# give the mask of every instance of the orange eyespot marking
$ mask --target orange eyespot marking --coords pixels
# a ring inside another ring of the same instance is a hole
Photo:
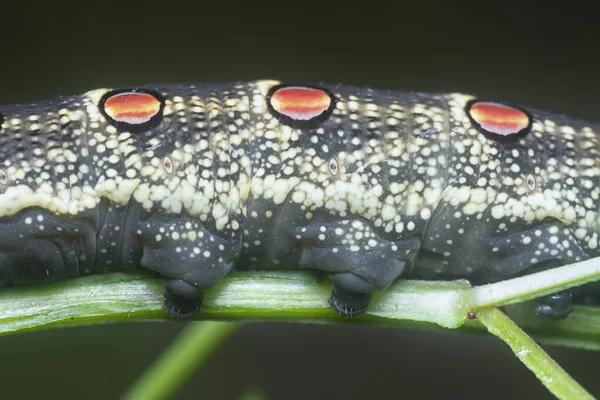
[[[271,104],[274,110],[291,118],[299,120],[309,120],[325,112],[331,106],[331,97],[325,92],[319,89],[300,87],[289,87],[280,89],[274,93],[271,98]]]
[[[289,125],[298,126],[305,126],[310,123],[322,122],[331,114],[335,101],[332,94],[323,89],[312,87],[279,85],[272,88],[267,96],[268,106],[272,113],[283,122]]]
[[[162,120],[165,101],[161,94],[155,91],[143,88],[130,89],[119,89],[110,91],[104,94],[100,100],[98,106],[99,110],[110,124],[116,127],[118,131],[126,130],[132,132],[141,132],[157,125]]]
[[[113,96],[107,99],[104,105],[104,110],[107,115],[115,121],[135,125],[146,123],[160,112],[161,103],[157,98],[150,94],[146,93],[125,92]]]
[[[531,126],[531,119],[529,115],[520,109],[498,103],[474,101],[469,103],[467,107],[467,112],[470,118],[476,123],[478,127],[488,133],[503,136],[509,136],[525,132]]]

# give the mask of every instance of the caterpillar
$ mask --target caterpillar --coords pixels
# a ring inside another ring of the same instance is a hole
[[[233,269],[306,269],[322,271],[334,283],[330,304],[340,315],[353,316],[366,311],[373,292],[384,290],[396,279],[467,279],[474,284],[489,283],[598,256],[600,172],[599,124],[525,107],[457,93],[439,94],[397,92],[340,85],[284,83],[264,80],[253,82],[153,85],[130,88],[93,90],[84,94],[19,105],[0,106],[0,287],[36,284],[91,274],[142,268],[161,274],[165,289],[164,311],[175,317],[186,318],[200,311],[203,295]],[[539,300],[537,314],[550,318],[564,318],[571,310],[572,294],[566,291]]]

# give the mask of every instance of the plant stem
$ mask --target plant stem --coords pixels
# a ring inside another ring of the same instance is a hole
[[[539,346],[509,318],[499,310],[495,308],[484,308],[477,310],[478,319],[485,325],[489,332],[495,335],[509,345],[515,354],[557,398],[564,399],[593,400],[594,398],[582,387],[565,371]]]
[[[557,268],[549,269],[544,271],[491,284],[474,287],[470,293],[470,303],[477,308],[488,306],[494,306],[518,303],[595,281],[600,279],[600,257],[597,257]]]
[[[318,279],[314,274],[295,272],[236,272],[227,277],[214,289],[205,294],[201,313],[192,320],[277,320],[311,322],[347,322],[373,324],[404,320],[423,321],[454,328],[462,325],[466,311],[461,305],[460,297],[470,286],[465,282],[436,282],[400,281],[388,290],[374,295],[372,306],[366,316],[350,319],[339,316],[332,310],[327,301],[332,289],[330,282]],[[154,319],[173,320],[162,311],[163,289],[160,281],[141,274],[114,273],[87,277],[37,287],[9,288],[0,291],[0,335],[13,332],[33,330],[57,326],[68,326],[95,323]]]
[[[158,400],[172,398],[174,394],[187,380],[192,373],[218,349],[221,343],[228,339],[238,325],[234,323],[212,322],[197,322],[187,326],[161,356],[154,362],[125,394],[121,399],[126,400]]]
[[[193,319],[231,320],[274,320],[328,323],[337,322],[416,327],[429,329],[456,328],[482,332],[480,325],[467,320],[468,311],[476,311],[489,330],[507,342],[522,360],[552,392],[563,398],[591,398],[538,347],[508,319],[490,306],[513,304],[600,279],[600,257],[591,260],[493,284],[473,288],[465,281],[438,282],[399,280],[383,292],[375,293],[368,311],[360,317],[346,318],[338,316],[327,303],[332,289],[331,283],[306,272],[290,271],[266,271],[234,272],[224,279],[219,286],[205,294],[202,312]],[[52,327],[115,322],[127,320],[170,319],[162,310],[163,290],[159,280],[142,273],[114,273],[75,279],[36,287],[8,288],[0,291],[0,335]],[[173,349],[169,350],[139,386],[134,387],[126,399],[165,398],[231,333],[232,325],[196,325],[189,333],[185,332]],[[582,348],[600,350],[600,310],[596,307],[577,307],[567,320],[549,324],[537,323],[538,318],[519,319],[542,339],[546,338],[553,343]],[[155,393],[156,397],[149,397],[148,393]]]
[[[467,281],[440,282],[399,280],[383,292],[375,293],[368,311],[362,316],[348,319],[338,316],[329,306],[327,301],[332,291],[331,283],[307,272],[291,271],[263,271],[233,272],[215,288],[206,293],[202,311],[194,320],[281,320],[290,322],[349,323],[416,327],[428,329],[457,328],[481,332],[481,327],[468,321],[466,317],[468,312],[492,305],[497,306],[526,300],[600,278],[600,257],[591,260],[493,284],[471,288]],[[6,288],[0,290],[0,335],[56,327],[152,319],[171,320],[162,310],[163,288],[159,280],[149,274],[137,273],[115,273],[85,277],[36,287]],[[567,320],[544,323],[537,317],[516,319],[540,339],[548,338],[553,343],[582,348],[600,350],[600,307],[578,306]],[[519,305],[518,310],[526,307]]]

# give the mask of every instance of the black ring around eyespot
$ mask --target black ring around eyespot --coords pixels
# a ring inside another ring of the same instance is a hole
[[[158,91],[140,88],[122,88],[109,91],[102,96],[98,104],[98,108],[107,121],[119,131],[142,132],[152,128],[158,125],[162,121],[165,104],[165,99]],[[139,93],[147,94],[153,96],[160,104],[158,112],[147,121],[139,124],[133,124],[122,121],[117,121],[107,114],[105,107],[105,103],[111,98],[122,93],[130,93],[134,94]]]
[[[531,130],[533,122],[533,118],[531,114],[523,109],[523,108],[499,101],[479,99],[473,99],[468,101],[464,109],[467,116],[474,127],[488,139],[498,142],[507,143],[512,143],[526,137]],[[471,114],[472,107],[478,103],[490,103],[514,109],[521,112],[526,115],[528,122],[526,126],[518,131],[517,132],[506,135],[499,134],[488,130],[481,126],[480,123],[475,120]]]
[[[328,119],[331,115],[336,106],[338,100],[334,94],[328,89],[315,85],[299,83],[283,83],[271,87],[265,97],[266,104],[268,109],[271,114],[284,124],[293,128],[315,128]],[[289,87],[294,87],[318,90],[323,92],[329,97],[330,101],[329,107],[320,114],[308,120],[298,120],[283,114],[274,109],[271,102],[272,97],[279,89],[291,88]]]

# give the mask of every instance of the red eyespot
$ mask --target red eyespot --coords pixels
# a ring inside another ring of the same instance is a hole
[[[156,125],[160,120],[164,103],[162,97],[156,93],[144,90],[121,90],[110,92],[104,95],[99,106],[101,111],[113,125],[121,126],[127,128],[145,128]]]
[[[531,126],[531,117],[525,112],[517,108],[493,102],[472,101],[467,104],[466,110],[467,114],[479,129],[485,133],[506,138],[517,135],[521,136],[527,133]]]
[[[267,96],[268,107],[275,116],[283,122],[292,126],[308,126],[312,123],[319,123],[324,121],[331,113],[335,104],[335,100],[332,94],[325,90],[316,87],[298,86],[279,85],[272,88]]]

